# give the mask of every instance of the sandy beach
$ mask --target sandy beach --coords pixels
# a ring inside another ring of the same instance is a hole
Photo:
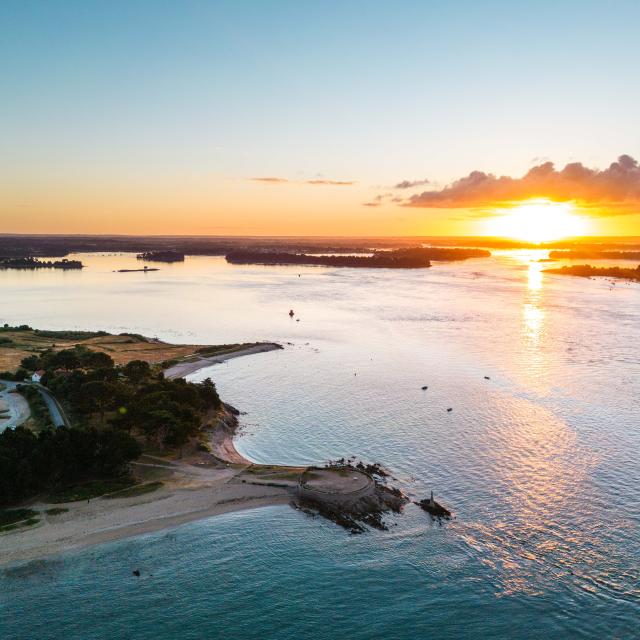
[[[277,504],[287,504],[291,499],[291,490],[295,484],[278,481],[282,486],[265,486],[268,477],[247,473],[244,467],[199,467],[185,463],[164,463],[166,474],[163,487],[152,493],[135,497],[115,499],[97,498],[87,502],[76,502],[59,505],[36,503],[30,507],[41,512],[41,522],[31,527],[0,535],[0,565],[43,557],[57,553],[172,527],[191,521],[239,510]],[[53,506],[67,508],[68,512],[58,515],[46,515],[45,510]]]
[[[165,377],[173,379],[187,376],[203,368],[216,364],[220,364],[231,359],[243,356],[261,353],[282,349],[282,346],[276,343],[263,343],[254,346],[224,354],[208,357],[200,357],[179,363],[165,370]]]
[[[0,565],[31,560],[58,553],[172,527],[188,522],[234,511],[291,502],[301,468],[256,466],[238,453],[232,442],[238,423],[232,409],[226,405],[215,426],[207,433],[211,454],[197,453],[183,460],[172,460],[144,455],[133,465],[136,475],[146,481],[162,481],[162,486],[153,492],[132,497],[113,498],[99,497],[89,501],[58,504],[39,502],[27,505],[38,512],[39,524],[0,534]],[[221,360],[218,356],[176,366],[172,377],[180,377]],[[278,345],[267,344],[225,355],[224,359],[276,349]],[[51,515],[45,512],[53,507],[68,509],[63,514]]]

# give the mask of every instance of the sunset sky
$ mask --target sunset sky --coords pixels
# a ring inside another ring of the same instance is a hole
[[[0,133],[0,232],[249,235],[519,235],[518,218],[543,225],[542,240],[550,225],[560,224],[558,234],[640,235],[640,131],[638,82],[640,2],[380,2],[154,1],[121,2],[4,0],[0,5],[2,75]]]

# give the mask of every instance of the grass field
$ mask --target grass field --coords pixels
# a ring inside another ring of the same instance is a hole
[[[58,350],[71,348],[77,345],[83,345],[92,350],[106,353],[120,366],[132,360],[143,360],[153,365],[169,361],[181,361],[189,357],[209,356],[228,353],[254,345],[252,344],[212,345],[174,345],[135,334],[112,335],[101,332],[61,331],[41,331],[32,329],[22,330],[2,329],[0,336],[4,339],[0,343],[0,371],[15,371],[20,365],[21,360],[27,356],[37,354],[51,348]]]

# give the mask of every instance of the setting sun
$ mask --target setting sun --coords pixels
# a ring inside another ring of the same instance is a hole
[[[536,199],[523,202],[487,221],[487,231],[492,235],[537,243],[553,241],[568,237],[580,236],[587,232],[587,224],[585,218],[575,213],[573,205],[569,203],[559,203],[544,199]]]

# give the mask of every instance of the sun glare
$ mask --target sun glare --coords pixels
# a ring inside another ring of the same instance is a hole
[[[543,199],[537,199],[523,202],[507,210],[501,210],[497,216],[488,220],[487,225],[489,234],[495,236],[506,237],[534,243],[540,243],[558,240],[563,238],[583,235],[586,231],[586,220],[581,216],[575,213],[573,205],[569,203],[558,203]]]

